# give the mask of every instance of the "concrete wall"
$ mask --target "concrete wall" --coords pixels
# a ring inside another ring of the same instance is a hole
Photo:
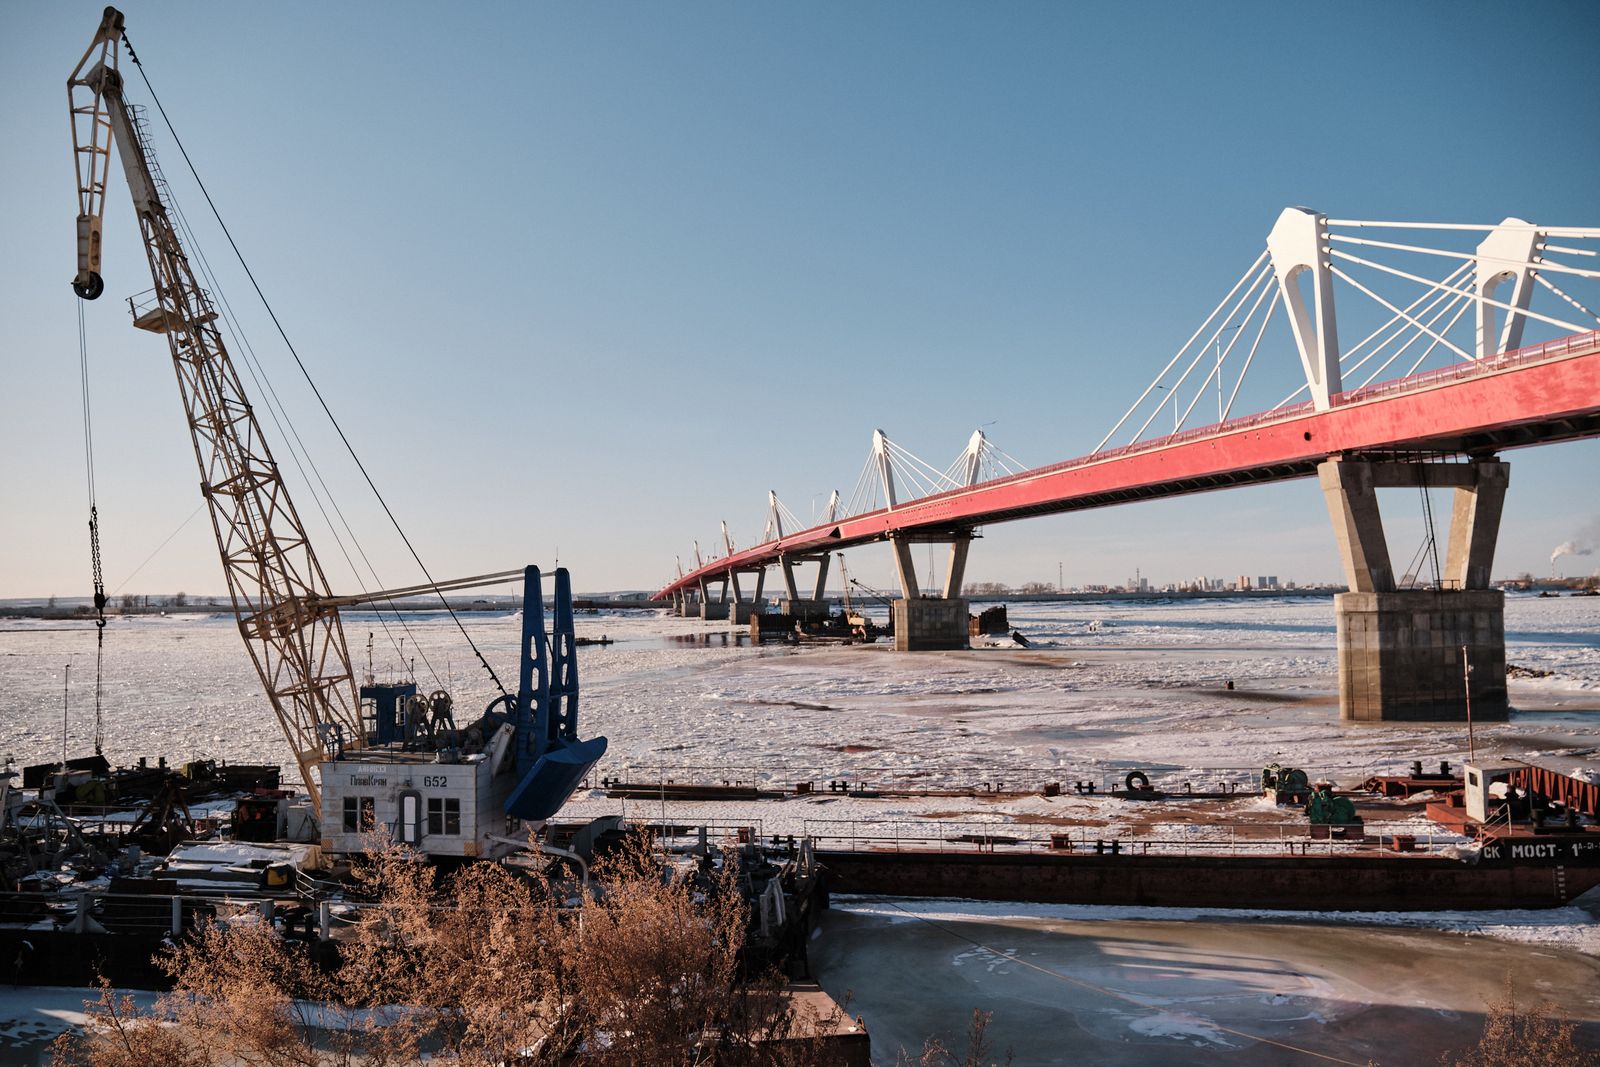
[[[1476,721],[1504,720],[1508,713],[1504,635],[1504,593],[1490,590],[1411,590],[1394,592],[1352,592],[1335,596],[1341,719],[1352,721],[1465,721],[1466,715],[1461,646],[1466,646],[1470,660],[1472,717]]]
[[[893,617],[895,629],[895,650],[902,651],[965,649],[969,647],[968,619],[969,607],[965,599],[918,598],[914,599],[898,599],[893,602]]]

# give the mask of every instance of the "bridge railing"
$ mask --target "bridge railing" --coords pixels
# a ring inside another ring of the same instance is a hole
[[[1426,388],[1440,383],[1468,378],[1564,356],[1600,345],[1600,331],[1588,331],[1509,351],[1494,358],[1452,365],[1334,395],[1335,404],[1347,404]]]

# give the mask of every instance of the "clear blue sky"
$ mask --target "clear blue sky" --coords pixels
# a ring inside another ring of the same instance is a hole
[[[802,517],[833,487],[849,492],[875,427],[942,467],[979,423],[1010,453],[1034,465],[1086,453],[1252,259],[1281,207],[1303,203],[1342,217],[1493,222],[1508,214],[1565,226],[1600,224],[1600,5],[1588,4],[707,4],[129,4],[128,30],[174,122],[285,324],[436,576],[562,559],[583,590],[657,586],[694,536],[709,546],[724,516],[745,544],[760,531],[769,487]],[[11,2],[0,7],[0,91],[7,218],[1,258],[0,597],[88,592],[72,270],[74,200],[64,81],[99,20],[99,4]],[[1069,583],[1247,573],[1335,579],[1339,569],[1317,489],[1298,483],[993,527],[972,554],[972,580],[1054,580],[1061,560]],[[150,286],[121,174],[115,171],[105,229],[107,295],[88,309],[106,575],[114,589],[199,503],[194,464],[163,343],[129,328],[121,300]],[[1547,554],[1600,510],[1600,443],[1517,452],[1497,572],[1548,571]],[[244,314],[249,336],[387,583],[416,577],[256,307]],[[124,591],[223,591],[204,518],[194,520]],[[211,225],[197,227],[235,307],[251,308],[247,286]],[[199,225],[205,208],[164,135],[157,146],[188,216]],[[349,589],[348,570],[301,492],[334,586]],[[1397,564],[1414,547],[1416,500],[1395,500]],[[867,580],[889,583],[888,549],[860,549],[851,563]],[[1278,350],[1283,383],[1299,372],[1291,350]]]

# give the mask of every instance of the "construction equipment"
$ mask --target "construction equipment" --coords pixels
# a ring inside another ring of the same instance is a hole
[[[606,738],[578,738],[578,682],[570,578],[565,568],[556,569],[552,633],[545,632],[541,573],[536,566],[526,569],[518,691],[496,699],[475,722],[456,728],[443,693],[421,698],[412,684],[362,686],[361,694],[371,713],[366,722],[365,748],[334,753],[321,767],[326,809],[321,840],[327,852],[358,852],[369,846],[372,833],[386,831],[393,839],[434,856],[496,858],[526,843],[508,833],[507,819],[538,824],[554,815],[606,751]]]
[[[861,640],[868,642],[875,641],[880,632],[892,633],[893,625],[892,600],[874,590],[848,575],[843,553],[838,553],[840,572],[844,582],[843,608],[846,625],[852,634]],[[879,627],[876,622],[864,613],[854,610],[850,597],[850,588],[852,584],[890,608],[889,624],[886,630]]]
[[[321,803],[315,768],[325,753],[322,736],[332,727],[359,744],[360,720],[349,653],[337,609],[322,603],[330,594],[328,584],[216,325],[217,310],[198,282],[166,203],[166,190],[141,115],[126,100],[117,61],[124,36],[124,15],[108,7],[93,40],[67,81],[79,185],[78,264],[73,290],[86,301],[102,295],[101,236],[111,149],[115,144],[127,180],[154,282],[147,299],[129,301],[136,327],[166,335],[237,623],[315,805]]]
[[[1306,804],[1312,791],[1308,775],[1304,770],[1282,766],[1276,762],[1264,768],[1261,774],[1261,783],[1264,796],[1271,797],[1277,805]]]
[[[507,818],[541,821],[556,811],[606,748],[605,738],[577,739],[577,680],[570,583],[565,569],[556,571],[555,632],[545,634],[539,571],[525,569],[520,688],[496,701],[477,723],[457,731],[446,694],[405,694],[404,723],[396,736],[396,687],[366,686],[358,693],[339,612],[341,606],[504,581],[511,571],[448,582],[426,584],[351,597],[334,597],[217,327],[218,310],[199,282],[174,224],[175,209],[155,157],[141,110],[128,104],[117,60],[127,42],[122,13],[108,6],[93,40],[68,79],[79,193],[76,292],[85,301],[101,296],[102,224],[112,148],[116,146],[142,233],[155,289],[128,302],[136,327],[167,337],[235,617],[319,817],[329,786],[345,832],[356,836],[378,829],[378,804],[393,802],[393,817],[381,821],[394,837],[433,853],[480,856],[491,836],[505,831]],[[338,835],[329,818],[323,820],[323,841]],[[462,814],[477,830],[461,834]],[[372,715],[362,714],[370,694]]]

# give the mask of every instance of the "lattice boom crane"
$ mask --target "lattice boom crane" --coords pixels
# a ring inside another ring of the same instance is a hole
[[[148,300],[130,303],[135,326],[167,337],[201,477],[201,481],[239,628],[296,760],[313,803],[321,810],[320,784],[313,772],[332,743],[359,748],[364,737],[354,676],[340,617],[322,570],[216,325],[217,311],[198,281],[172,221],[166,190],[139,111],[126,102],[118,62],[125,18],[109,6],[97,33],[68,81],[79,189],[78,270],[72,286],[81,299],[92,300],[101,295],[101,232],[112,147],[117,149],[142,233],[154,284]]]

